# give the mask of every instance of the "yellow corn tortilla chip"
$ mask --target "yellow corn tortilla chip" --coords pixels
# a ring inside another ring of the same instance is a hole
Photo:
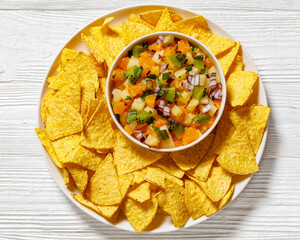
[[[235,72],[229,76],[226,86],[227,86],[227,91],[228,101],[231,103],[232,107],[240,106],[244,104],[248,99],[252,93],[253,91],[252,87],[258,79],[258,74],[254,72],[246,71],[237,71],[239,72]]]
[[[128,20],[128,22],[132,22],[142,24],[146,26],[152,30],[155,28],[150,24],[142,19],[136,15],[134,14],[130,14],[130,16]]]
[[[117,175],[116,170],[113,163],[113,158],[111,154],[108,154],[106,158],[100,164],[96,172],[90,181],[90,197],[92,202],[99,205],[115,205],[120,203],[122,199],[120,191],[118,179]]]
[[[94,56],[98,62],[98,63],[102,64],[105,60],[105,57],[103,51],[100,46],[102,45],[98,44],[95,38],[91,36],[87,36],[82,33],[81,36],[81,38],[84,42],[88,48]]]
[[[241,125],[239,125],[232,136],[228,144],[222,152],[217,158],[217,160],[221,166],[231,173],[242,175],[253,173],[259,170],[258,168],[250,142],[247,132],[246,128]]]
[[[68,85],[57,92],[54,97],[62,99],[62,100],[67,102],[78,112],[80,112],[81,102],[81,86],[80,79],[78,78],[74,78],[74,80]]]
[[[235,59],[234,60],[227,73],[226,78],[227,78],[233,73],[238,71],[242,71],[243,69],[243,59],[240,55],[236,55]]]
[[[126,174],[129,175],[133,175],[132,185],[139,184],[143,182],[144,180],[145,182],[145,177],[144,179],[145,174],[140,170],[136,171],[135,171],[130,174]]]
[[[99,78],[105,77],[107,75],[107,71],[106,66],[104,63],[98,63],[98,62],[92,53],[88,55],[89,58],[92,64],[93,64],[98,76],[98,81],[99,83]]]
[[[73,186],[75,184],[74,180],[73,180],[71,175],[67,168],[63,168],[62,170],[62,174],[65,182],[65,185],[69,187]]]
[[[213,202],[217,202],[221,200],[225,195],[229,189],[231,184],[232,174],[226,171],[226,170],[221,167],[213,167],[211,170],[210,174],[208,177],[207,181],[200,182],[200,186],[202,189],[206,194]]]
[[[225,108],[218,124],[217,127],[216,135],[212,146],[213,149],[216,154],[221,154],[221,153],[227,145],[229,141],[235,130],[235,129],[230,119],[229,118],[229,114],[228,109],[226,106]]]
[[[185,182],[185,202],[188,210],[192,218],[195,220],[199,218],[204,215],[204,211],[203,207],[206,201],[207,197],[201,188],[194,181],[186,179]]]
[[[102,28],[102,34],[103,40],[109,52],[112,57],[116,58],[121,51],[122,51],[125,46],[122,35],[122,27],[120,26],[112,27],[107,24],[106,26]]]
[[[183,170],[187,171],[188,170],[195,168],[201,160],[209,148],[214,138],[214,134],[210,134],[203,140],[199,143],[185,150],[174,152],[171,153],[171,156],[177,165],[179,167]]]
[[[230,50],[218,55],[217,59],[221,66],[225,77],[230,67],[233,63],[235,58],[236,57],[240,47],[240,42],[236,43],[235,47],[234,47],[231,49]]]
[[[148,168],[147,166],[147,170],[144,178],[148,181],[162,188],[165,188],[165,179],[172,181],[181,186],[183,186],[183,181],[169,174],[163,170],[157,167],[153,167],[149,166]]]
[[[78,167],[74,165],[75,166],[68,166],[67,168],[71,175],[77,187],[80,192],[84,192],[85,188],[86,189],[88,182],[88,175],[87,170],[84,169],[80,167]]]
[[[101,215],[111,221],[112,221],[116,220],[114,218],[114,214],[119,210],[119,206],[103,206],[97,205],[98,210],[100,214]]]
[[[37,135],[39,138],[42,144],[45,148],[49,155],[52,159],[56,165],[57,167],[61,168],[63,167],[61,163],[61,162],[57,156],[49,138],[48,137],[45,131],[41,129],[37,128],[35,130]]]
[[[167,179],[165,181],[165,202],[166,206],[172,217],[173,221],[175,227],[181,227],[185,225],[188,220],[190,216],[190,214],[186,206],[185,201],[185,188]]]
[[[215,155],[211,148],[205,155],[195,169],[192,169],[187,172],[190,175],[200,180],[201,181],[206,181],[208,177],[210,171],[216,157],[216,153]]]
[[[134,176],[132,175],[134,174],[127,174],[129,175],[124,175],[119,177],[119,181],[120,191],[122,199],[126,196],[128,190],[132,182]]]
[[[189,34],[193,26],[196,24],[200,27],[203,28],[207,29],[208,27],[207,22],[205,18],[199,15],[197,16],[192,17],[176,22],[176,25],[178,29],[178,31],[184,34]]]
[[[165,201],[165,192],[163,191],[161,191],[157,193],[156,196],[158,203],[159,208],[164,212],[162,212],[163,214],[166,213],[168,215],[170,215],[170,212],[167,207]],[[159,211],[158,209],[158,213],[159,215]]]
[[[67,65],[69,61],[75,58],[79,53],[76,51],[71,49],[65,48],[64,48],[61,54],[60,61],[60,65],[58,69],[57,70],[58,73],[63,69],[65,65]]]
[[[48,89],[57,90],[61,89],[64,87],[74,81],[74,79],[79,78],[79,76],[78,72],[73,72],[69,70],[67,71],[61,71],[57,77],[56,75],[54,79],[53,79],[48,87],[50,88]]]
[[[185,172],[178,167],[175,163],[171,157],[169,153],[165,153],[162,158],[154,163],[153,166],[156,166],[162,169],[168,173],[178,178],[182,178]]]
[[[151,197],[150,185],[149,182],[145,182],[138,185],[131,190],[127,195],[129,197],[141,203],[142,203],[150,199]]]
[[[158,205],[156,197],[155,197],[153,193],[150,200],[143,203],[140,203],[128,197],[126,197],[122,203],[121,208],[121,209],[130,223],[137,233],[139,233],[143,231],[153,220],[156,214]]]
[[[127,45],[131,43],[133,41],[145,35],[152,33],[152,29],[143,24],[134,22],[124,22],[122,25],[123,33],[123,37],[125,45]]]
[[[168,9],[166,8],[165,8],[155,27],[154,32],[169,31],[178,31],[178,29],[175,23],[172,21],[170,13]]]
[[[218,204],[219,211],[221,209],[229,203],[233,195],[235,189],[235,185],[234,184],[232,185],[231,186],[226,194]]]
[[[117,135],[117,141],[114,148],[114,163],[117,169],[118,175],[123,175],[143,168],[147,166],[161,158],[162,154],[158,152],[151,151],[139,146],[131,141],[126,136],[121,133],[123,132],[119,132],[115,135]]]
[[[59,138],[71,135],[83,131],[83,123],[81,115],[68,103],[58,98],[53,98],[53,100],[48,103],[47,108],[48,111],[46,125],[46,132],[50,140],[55,140]]]
[[[99,104],[100,100],[98,99],[90,99],[90,101],[88,105],[87,114],[87,122],[89,122],[89,120],[90,120],[92,116],[95,112]]]
[[[208,30],[204,28],[199,27],[198,25],[194,25],[194,26],[190,32],[192,37],[196,38],[198,40],[208,47],[214,55],[217,55],[222,53],[229,49],[233,48],[235,46],[235,42],[229,39],[224,38],[214,34]]]
[[[88,149],[80,145],[78,145],[67,157],[62,160],[63,165],[70,164],[75,164],[87,169],[94,171],[98,169],[100,163],[105,159],[106,155],[102,155],[97,153],[97,152],[90,149]]]
[[[71,193],[71,194],[75,200],[84,206],[87,207],[92,210],[98,213],[99,213],[98,207],[92,202],[89,200],[85,198],[84,197],[81,193]]]
[[[164,10],[152,10],[154,11],[145,12],[140,14],[141,19],[142,19],[150,24],[155,27],[156,26],[158,22],[161,17]],[[179,21],[182,20],[182,17],[178,14],[172,11],[169,11],[171,19],[174,23]]]
[[[50,100],[51,102],[54,95],[57,92],[54,90],[50,89],[45,95],[42,100],[41,107],[41,116],[44,124],[45,124],[47,120],[47,116],[48,112],[47,105]]]
[[[106,102],[106,88],[107,78],[101,78],[100,81],[100,85],[103,95],[103,100],[104,98]]]
[[[81,145],[89,148],[98,149],[109,149],[114,147],[115,143],[115,135],[108,118],[107,112],[105,112],[105,106],[104,108],[105,103],[101,100],[98,106],[98,107],[93,115],[82,133],[81,139],[80,142]]]
[[[57,156],[62,163],[66,157],[78,146],[80,138],[80,136],[79,134],[75,134],[66,137],[60,138],[52,142],[52,145],[54,149]]]
[[[229,115],[229,117],[231,120],[234,126],[237,127],[241,124],[242,125],[246,128],[251,144],[254,154],[256,154],[258,150],[263,136],[266,128],[269,116],[271,110],[269,107],[261,105],[253,105],[249,106],[245,106],[237,109],[232,110]]]

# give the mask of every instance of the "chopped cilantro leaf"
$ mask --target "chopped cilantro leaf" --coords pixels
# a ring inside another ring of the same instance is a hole
[[[131,123],[134,119],[136,119],[137,114],[137,110],[135,109],[133,110],[131,110],[127,117],[126,121],[127,123]]]
[[[206,123],[210,121],[210,119],[207,115],[203,116],[199,117],[201,116],[197,116],[199,115],[197,114],[194,119],[194,121],[200,124],[202,124]]]
[[[141,98],[144,102],[146,96],[151,95],[153,92],[150,90],[147,90],[143,91],[143,92],[141,96]]]
[[[133,52],[134,51],[130,50],[129,49],[127,57],[128,56],[130,59],[133,54]]]
[[[116,76],[116,74],[113,74],[112,76],[113,80]]]
[[[127,100],[131,100],[133,99],[129,96],[128,96],[124,99]]]
[[[148,42],[148,41],[142,43],[144,49],[148,50],[149,45]]]
[[[175,93],[177,98],[180,98],[181,97],[181,93],[179,92],[177,92]]]
[[[193,67],[190,65],[185,68],[187,71],[191,71]]]

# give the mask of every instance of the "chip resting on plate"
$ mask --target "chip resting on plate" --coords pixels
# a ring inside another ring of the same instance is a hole
[[[145,25],[141,23],[133,22],[125,22],[122,24],[122,28],[123,32],[122,32],[125,45],[127,45],[133,41],[145,35],[152,33],[152,29]]]
[[[178,31],[178,29],[175,23],[172,21],[170,13],[168,9],[166,7],[164,11],[163,11],[161,16],[158,21],[154,30],[154,32],[167,31]]]
[[[153,25],[150,24],[142,19],[136,15],[134,14],[130,14],[130,16],[128,20],[128,22],[132,22],[142,24],[146,26],[152,30],[154,29]]]
[[[140,14],[141,19],[142,19],[147,22],[153,26],[156,26],[162,15],[164,10],[152,10],[154,11],[145,12]],[[169,12],[171,19],[174,23],[178,21],[182,20],[182,17],[178,14],[172,11],[169,11]]]
[[[149,182],[145,182],[138,185],[131,190],[127,195],[129,197],[141,203],[142,203],[150,199],[151,195],[150,186]]]
[[[168,173],[178,178],[182,178],[183,177],[185,172],[178,167],[175,163],[171,157],[169,153],[165,153],[162,158],[157,161],[151,165],[156,166],[162,169]]]
[[[252,147],[254,154],[256,154],[260,145],[263,136],[267,125],[268,119],[271,109],[268,107],[261,105],[253,105],[249,106],[245,106],[231,111],[229,117],[236,128],[238,125],[242,125],[246,128]]]
[[[66,137],[60,138],[56,140],[51,142],[57,156],[61,162],[65,161],[65,158],[79,145],[80,135],[81,134],[75,134]]]
[[[230,75],[227,81],[227,87],[228,101],[231,103],[232,107],[240,106],[244,104],[248,99],[252,93],[253,91],[252,87],[258,79],[258,74],[254,72],[246,71],[238,71]]]
[[[235,174],[243,175],[251,173],[258,171],[258,167],[256,161],[250,142],[247,132],[246,128],[240,124],[235,131],[227,145],[222,152],[217,158],[220,165],[228,171]]]
[[[77,187],[80,192],[84,192],[85,188],[86,189],[88,182],[88,174],[87,170],[84,169],[78,166],[74,165],[75,166],[68,166],[67,168],[71,175]]]
[[[236,43],[235,47],[234,47],[228,51],[224,52],[217,57],[218,60],[222,68],[225,77],[230,67],[233,63],[235,58],[236,57],[240,47],[240,42]]]
[[[202,28],[208,28],[207,22],[205,18],[199,15],[200,16],[196,16],[192,17],[176,22],[176,25],[178,29],[178,31],[184,34],[190,34],[190,32],[194,25],[196,25]]]

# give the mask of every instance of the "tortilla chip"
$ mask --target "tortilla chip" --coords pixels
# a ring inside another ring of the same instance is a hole
[[[99,213],[98,207],[92,202],[89,200],[85,198],[84,197],[81,193],[71,193],[71,194],[75,200],[81,204],[82,205],[98,213]]]
[[[122,35],[122,27],[120,26],[112,27],[108,25],[106,25],[106,26],[102,28],[102,35],[104,43],[109,52],[112,57],[116,58],[121,51],[122,51],[125,46]]]
[[[79,144],[80,136],[79,134],[74,134],[76,135],[72,135],[58,139],[52,142],[52,145],[54,149],[57,156],[62,163],[64,160],[76,147]]]
[[[140,170],[136,171],[135,171],[130,174],[126,174],[129,175],[133,175],[132,185],[139,184],[143,182],[144,180],[145,182],[145,177],[144,179],[145,174]]]
[[[113,221],[116,219],[113,219],[114,214],[119,210],[119,206],[101,206],[97,205],[98,211],[100,214],[101,215],[109,220]]]
[[[182,178],[185,172],[178,167],[173,160],[170,155],[171,154],[165,153],[162,158],[154,163],[153,166],[156,166],[162,169],[168,173],[178,178]]]
[[[204,28],[202,28],[196,25],[195,24],[191,31],[191,36],[195,38],[201,42],[208,47],[213,54],[216,55],[220,54],[234,47],[235,46],[235,42],[229,39],[224,38],[214,34],[208,30]]]
[[[130,22],[142,24],[146,26],[152,30],[154,30],[154,27],[150,24],[142,19],[136,15],[134,14],[130,14],[130,16],[128,20],[128,22]]]
[[[56,92],[55,90],[50,89],[45,95],[42,100],[41,107],[40,112],[41,110],[41,115],[43,123],[45,124],[47,120],[48,112],[47,105],[50,100],[51,102],[53,97]]]
[[[124,175],[119,177],[119,181],[120,191],[122,199],[126,196],[128,190],[132,182],[133,178],[133,174],[127,174],[129,175]]]
[[[187,171],[188,170],[195,168],[201,160],[209,148],[214,138],[214,134],[210,134],[203,140],[199,143],[185,150],[174,152],[171,153],[171,156],[177,165],[179,167],[183,170]]]
[[[161,158],[162,154],[161,153],[148,150],[134,143],[121,133],[123,132],[117,132],[117,141],[114,148],[114,163],[117,169],[118,175],[123,175],[143,168],[147,166]]]
[[[250,142],[247,132],[247,129],[240,124],[235,131],[227,145],[220,155],[217,158],[217,160],[221,166],[231,173],[242,175],[253,173],[259,170],[258,168]]]
[[[88,182],[88,175],[87,170],[84,169],[76,166],[75,165],[73,166],[68,166],[67,168],[71,175],[77,187],[80,192],[84,192],[85,188],[86,189]]]
[[[95,38],[90,36],[87,36],[82,33],[81,35],[81,39],[83,40],[86,45],[98,62],[98,63],[102,64],[105,60],[104,54],[100,46],[97,42]]]
[[[145,182],[138,185],[131,190],[127,195],[129,197],[141,203],[142,203],[150,199],[151,197],[150,184],[147,182]]]
[[[46,132],[50,140],[55,140],[59,138],[71,135],[83,131],[83,123],[81,115],[68,103],[58,98],[53,98],[53,101],[49,102],[47,106],[48,111],[46,125]]]
[[[139,38],[148,34],[152,33],[152,29],[143,24],[134,22],[123,22],[122,26],[123,32],[123,37],[125,45],[127,45],[131,43],[133,41]]]
[[[258,150],[263,136],[266,128],[269,116],[271,110],[269,107],[261,105],[254,105],[254,104],[250,106],[247,106],[232,110],[229,115],[229,117],[236,128],[239,126],[237,125],[242,125],[246,128],[251,144],[254,154],[256,154]]]
[[[55,98],[59,98],[64,101],[68,102],[77,112],[80,112],[81,102],[81,86],[80,79],[78,78],[74,78],[72,82],[68,85],[60,90],[55,94]]]
[[[227,78],[233,73],[238,71],[242,71],[243,69],[243,59],[240,55],[236,55],[235,59],[234,60],[227,73],[226,78]]]
[[[105,106],[104,108],[105,103],[101,100],[96,111],[93,115],[82,133],[81,139],[80,142],[81,145],[89,148],[98,149],[109,149],[114,147],[115,143],[115,135],[108,118],[107,112],[105,112]]]
[[[197,24],[199,27],[207,29],[208,27],[207,22],[205,18],[199,15],[192,17],[176,22],[176,25],[178,29],[178,31],[184,34],[190,34],[190,32],[194,25]]]
[[[88,105],[87,114],[87,122],[89,122],[89,120],[90,120],[92,116],[95,112],[99,104],[100,100],[98,99],[90,99],[90,101]]]
[[[168,9],[166,8],[165,8],[161,16],[158,21],[154,30],[154,32],[169,31],[178,31],[178,29],[175,23],[172,21],[171,16]]]
[[[67,157],[62,160],[63,165],[70,164],[75,164],[87,169],[94,171],[98,169],[100,163],[105,159],[106,155],[101,155],[96,152],[81,146],[82,145],[78,145]]]
[[[213,167],[211,170],[210,174],[206,182],[200,182],[200,186],[202,189],[206,194],[213,202],[217,202],[223,198],[227,192],[230,187],[232,176],[232,174],[228,172],[224,169],[221,167]]]
[[[76,51],[68,48],[64,48],[61,54],[60,61],[60,65],[57,70],[58,74],[59,73],[62,71],[60,70],[64,68],[64,66],[68,64],[70,60],[74,59],[79,53]]]
[[[218,206],[219,210],[223,208],[225,206],[230,202],[233,195],[235,189],[235,185],[234,184],[232,185],[231,186],[226,194],[219,203]]]
[[[218,61],[220,64],[222,68],[224,75],[225,77],[227,73],[231,65],[232,65],[235,58],[236,57],[240,47],[240,43],[238,42],[232,49],[221,54],[217,57]]]
[[[215,155],[211,148],[205,155],[195,169],[192,169],[187,172],[190,175],[200,180],[201,181],[206,181],[208,177],[210,171],[216,157],[216,153]]]
[[[244,104],[248,99],[252,93],[253,91],[252,87],[258,79],[258,74],[254,72],[246,71],[240,71],[234,73],[230,75],[227,81],[227,87],[228,101],[231,103],[232,107],[240,106]]]
[[[185,202],[188,210],[193,219],[195,220],[199,218],[204,215],[204,211],[203,207],[206,201],[207,197],[203,191],[198,184],[191,180],[186,179],[185,182]]]
[[[63,168],[62,171],[62,173],[64,180],[66,186],[69,187],[73,186],[75,184],[74,180],[73,180],[71,175],[67,168]]]
[[[52,159],[58,168],[63,168],[61,162],[57,156],[49,138],[48,137],[45,131],[41,129],[37,128],[35,128],[36,133],[40,140],[42,144],[45,148],[49,155]]]
[[[113,158],[111,154],[108,154],[106,158],[100,164],[96,172],[90,181],[90,197],[92,202],[99,205],[114,205],[118,204],[122,201],[117,174],[113,162]]]
[[[48,87],[53,90],[58,90],[63,88],[67,85],[74,81],[77,78],[79,78],[79,76],[78,72],[66,71],[61,71],[58,76],[55,76],[55,79],[53,79]]]
[[[98,79],[106,76],[107,75],[107,71],[106,66],[104,63],[98,63],[98,62],[94,56],[93,54],[89,54],[88,56],[90,60],[94,66],[95,71],[96,70],[98,77]]]
[[[229,141],[235,130],[235,129],[232,123],[229,118],[229,114],[227,106],[224,110],[220,120],[217,126],[217,129],[215,138],[212,146],[213,150],[216,154],[221,154],[221,153],[227,145]]]
[[[157,201],[158,199],[158,204],[159,208],[164,212],[162,212],[163,214],[167,213],[165,214],[170,215],[170,212],[167,207],[165,201],[165,192],[163,191],[161,191],[156,194]],[[159,211],[158,209],[158,213],[159,215]]]
[[[150,24],[155,27],[160,19],[164,10],[151,10],[153,11],[145,12],[140,14],[141,19],[142,19]],[[178,14],[172,11],[169,11],[171,19],[174,23],[179,21],[182,20],[182,17]]]
[[[153,193],[150,200],[143,203],[140,203],[128,197],[126,197],[122,203],[121,208],[123,212],[132,226],[135,230],[138,233],[142,232],[153,220],[156,214],[158,205],[156,197],[155,197]]]
[[[101,78],[100,81],[100,87],[102,91],[103,95],[103,98],[106,102],[106,88],[107,78]]]
[[[190,215],[185,203],[185,188],[167,179],[165,181],[165,202],[166,206],[172,217],[173,221],[175,227],[181,227],[185,225],[188,220],[190,216]]]
[[[147,169],[145,176],[145,179],[150,182],[164,189],[165,187],[165,179],[172,181],[181,186],[183,186],[183,181],[169,174],[163,170],[157,167],[153,167],[149,166]]]

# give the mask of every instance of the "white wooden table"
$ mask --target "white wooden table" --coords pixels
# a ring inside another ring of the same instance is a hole
[[[253,0],[249,1],[235,0],[200,0],[146,1],[128,0],[124,1],[112,0],[71,1],[53,0],[0,0],[0,184],[0,239],[179,239],[300,239],[300,0]],[[34,129],[36,125],[37,103],[44,76],[52,60],[68,38],[93,19],[119,7],[145,3],[162,3],[189,8],[214,20],[236,37],[249,52],[260,72],[267,93],[269,104],[272,109],[270,120],[269,134],[264,155],[260,165],[260,170],[239,197],[227,208],[207,221],[191,228],[167,234],[156,235],[144,234],[136,234],[119,230],[96,221],[82,212],[67,199],[53,180],[44,162]]]

